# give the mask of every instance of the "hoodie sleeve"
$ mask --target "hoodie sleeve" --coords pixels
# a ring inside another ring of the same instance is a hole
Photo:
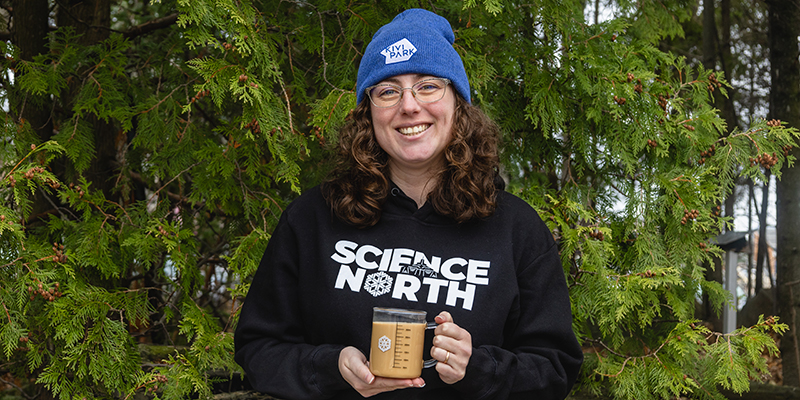
[[[296,234],[288,222],[288,209],[284,213],[270,240],[253,280],[242,309],[235,335],[235,360],[244,370],[249,381],[256,390],[284,399],[322,399],[331,397],[339,391],[350,387],[338,371],[338,356],[344,345],[314,345],[304,342],[303,325],[299,309],[298,260],[299,247]]]
[[[474,348],[464,379],[454,385],[467,399],[501,399],[534,398],[540,400],[564,399],[569,393],[576,380],[583,358],[583,353],[571,327],[572,323],[569,295],[556,244],[551,242],[549,249],[518,272],[519,296],[519,318],[506,329],[504,346],[480,346]]]

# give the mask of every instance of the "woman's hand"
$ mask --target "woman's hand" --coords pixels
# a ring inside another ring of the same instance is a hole
[[[465,375],[467,366],[472,353],[472,345],[471,336],[469,332],[455,324],[450,313],[444,311],[435,317],[435,321],[439,324],[434,331],[433,347],[431,349],[431,356],[438,361],[435,367],[442,381],[448,384],[453,384],[463,379]]]
[[[378,377],[374,376],[369,369],[367,359],[361,351],[354,347],[350,346],[343,349],[340,353],[338,365],[341,374],[346,381],[360,394],[364,397],[369,397],[384,392],[392,391],[397,389],[413,387],[421,387],[425,386],[424,380],[420,377],[412,379],[397,379]]]

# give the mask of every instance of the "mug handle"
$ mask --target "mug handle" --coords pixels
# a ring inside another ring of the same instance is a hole
[[[428,360],[424,360],[423,363],[423,368],[429,368],[434,366],[439,362],[435,359],[432,359]],[[427,330],[431,329],[435,329],[439,324],[435,322],[427,322],[425,330],[426,329]]]

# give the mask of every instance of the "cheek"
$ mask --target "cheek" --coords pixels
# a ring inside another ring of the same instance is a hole
[[[391,117],[384,113],[371,111],[371,115],[372,127],[376,134],[376,136],[380,132],[386,132],[389,128]]]
[[[454,112],[450,112],[443,120],[444,122],[446,135],[448,139],[448,140],[452,140],[454,137],[454,132],[455,126],[454,120],[455,122],[455,114]]]

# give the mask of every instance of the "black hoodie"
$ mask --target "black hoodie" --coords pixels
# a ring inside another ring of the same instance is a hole
[[[498,208],[491,217],[460,224],[435,212],[429,203],[418,209],[415,202],[395,187],[385,204],[380,222],[369,229],[356,229],[334,218],[318,187],[304,193],[286,209],[271,238],[246,299],[235,335],[236,358],[255,389],[282,399],[362,399],[341,376],[337,364],[340,350],[353,345],[368,357],[373,306],[427,310],[429,321],[441,311],[451,312],[454,322],[471,333],[473,350],[464,379],[453,385],[443,384],[434,368],[423,370],[424,388],[408,388],[378,395],[373,399],[564,399],[575,382],[583,355],[573,332],[568,292],[557,246],[545,224],[528,204],[505,191],[498,194]],[[427,346],[424,356],[430,358]]]

